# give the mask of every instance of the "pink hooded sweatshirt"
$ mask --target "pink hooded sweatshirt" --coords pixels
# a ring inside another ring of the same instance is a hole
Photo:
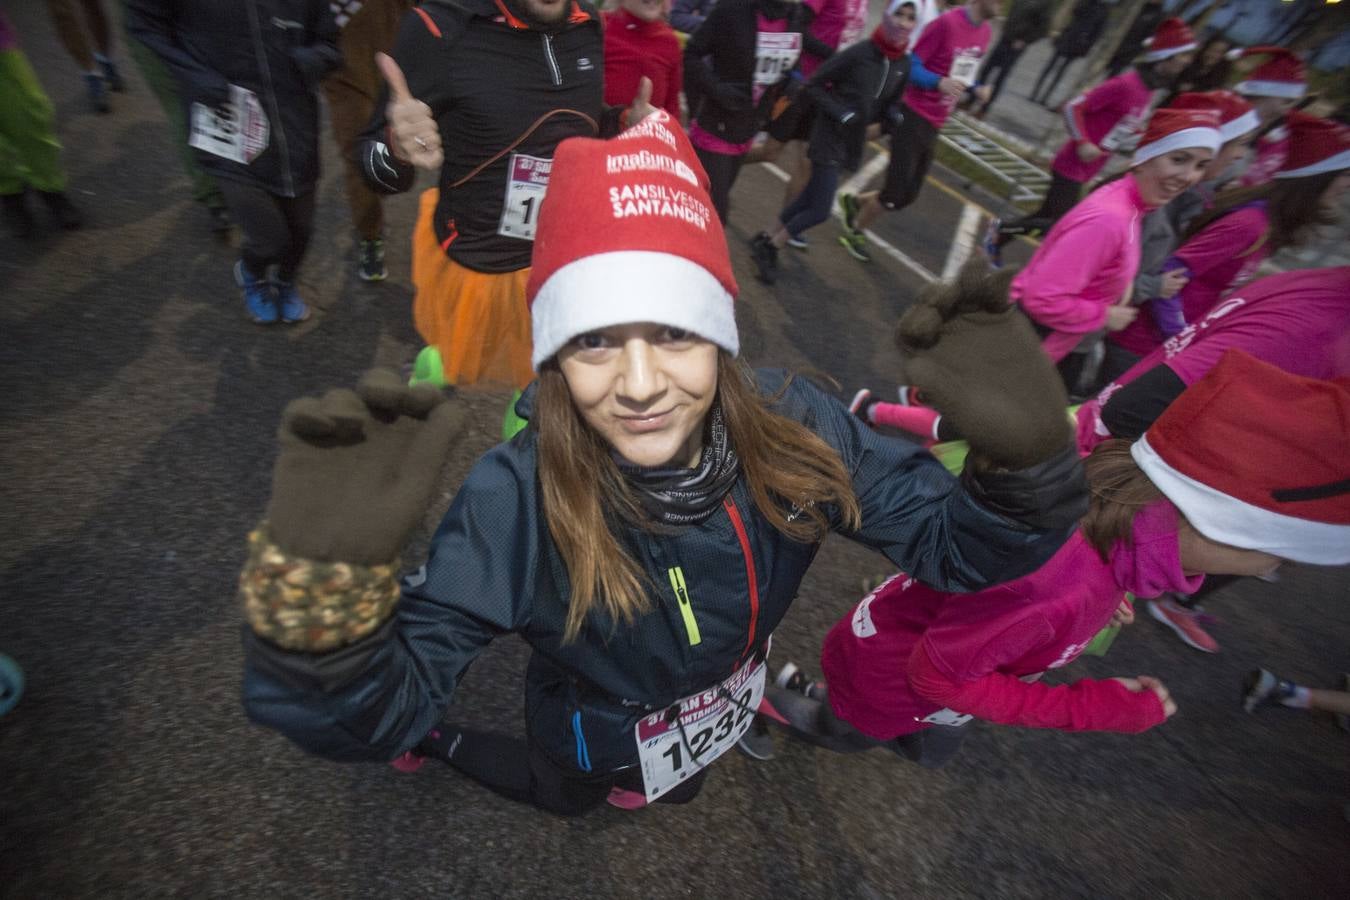
[[[1053,226],[1025,268],[1011,281],[1010,298],[1034,321],[1052,331],[1041,344],[1052,360],[1057,362],[1074,349],[1084,336],[1105,326],[1108,307],[1118,302],[1130,287],[1139,269],[1141,224],[1147,210],[1132,172],[1094,191]]]
[[[1295,375],[1325,380],[1350,374],[1350,266],[1290,271],[1253,282],[1219,303],[1205,318],[1195,322],[1151,352],[1090,401],[1082,405],[1077,412],[1077,439],[1080,453],[1085,456],[1101,442],[1112,437],[1102,420],[1102,408],[1119,389],[1160,364],[1169,366],[1188,387],[1204,377],[1228,349],[1236,348]]]
[[[1061,148],[1052,162],[1052,171],[1080,184],[1088,182],[1105,167],[1112,153],[1133,151],[1147,123],[1151,92],[1136,69],[1131,69],[1102,83],[1069,101],[1063,110],[1070,138]],[[1091,162],[1085,162],[1078,156],[1077,147],[1085,142],[1096,145],[1106,152]]]
[[[1129,591],[1150,598],[1167,591],[1194,592],[1203,580],[1181,572],[1175,507],[1159,500],[1136,513],[1131,542],[1117,542],[1106,563],[1078,532],[1036,573],[974,594],[941,594],[900,573],[859,603],[826,637],[821,660],[833,712],[865,734],[882,741],[933,726],[926,719],[963,714],[1003,724],[1073,731],[1090,730],[1136,733],[1161,723],[1166,715],[1153,691],[1132,692],[1115,680],[1085,680],[1054,686],[1023,680],[1073,661],[1108,622]]]

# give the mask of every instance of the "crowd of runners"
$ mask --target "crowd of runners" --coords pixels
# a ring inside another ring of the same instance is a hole
[[[1107,644],[1139,601],[1195,648],[1216,652],[1195,600],[1238,577],[1274,578],[1279,563],[1350,564],[1350,266],[1271,273],[1262,266],[1328,222],[1350,180],[1350,126],[1303,111],[1307,77],[1299,56],[1276,46],[1241,49],[1230,83],[1200,83],[1194,66],[1201,42],[1186,22],[1156,13],[1106,79],[1063,104],[1067,130],[1042,207],[1017,221],[990,221],[982,251],[949,282],[928,284],[898,322],[897,384],[859,389],[849,405],[810,380],[740,362],[736,282],[724,227],[744,166],[775,160],[790,171],[781,210],[748,247],[757,278],[773,286],[781,255],[840,212],[839,252],[869,262],[869,226],[919,198],[945,121],[960,107],[985,114],[1024,47],[1048,29],[1048,3],[984,0],[946,9],[930,0],[889,0],[869,34],[864,0],[622,0],[604,13],[579,0],[276,0],[269,2],[127,0],[126,30],[145,55],[212,228],[242,232],[233,274],[254,323],[299,323],[311,313],[295,282],[314,223],[321,93],[344,160],[361,279],[384,279],[382,196],[412,190],[420,169],[432,173],[411,236],[415,327],[425,343],[407,377],[386,371],[286,407],[268,514],[252,534],[239,588],[246,619],[246,713],[318,755],[414,768],[437,758],[503,796],[561,814],[693,799],[715,759],[732,748],[770,758],[773,727],[839,753],[885,747],[926,767],[949,761],[974,719],[1039,728],[1138,732],[1165,723],[1179,700],[1150,674],[1046,684],[1039,677]],[[817,661],[770,661],[771,638],[829,532],[879,550],[895,569],[827,633]],[[11,228],[31,234],[30,188],[73,228],[45,98],[0,13],[0,79],[22,88],[0,134],[14,149],[0,185]],[[465,415],[453,391],[484,383],[514,387],[512,435],[477,461],[443,517],[422,567],[399,577],[400,552],[425,513]],[[445,718],[460,677],[493,639],[511,633],[530,644],[523,739]],[[1248,711],[1264,703],[1347,712],[1345,694],[1302,687],[1259,669],[1243,687]],[[890,143],[884,181],[872,191],[839,193],[878,138]],[[117,91],[121,81],[104,39],[90,80]],[[1002,268],[1003,246],[1039,237],[1026,267]]]

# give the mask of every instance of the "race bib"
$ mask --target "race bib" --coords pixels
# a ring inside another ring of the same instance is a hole
[[[949,77],[968,88],[975,84],[979,66],[980,56],[979,51],[963,50],[954,57],[950,68]]]
[[[1099,145],[1104,150],[1108,152],[1131,153],[1137,147],[1141,134],[1143,121],[1141,117],[1133,116],[1126,116],[1115,125],[1102,140]]]
[[[668,717],[666,711],[651,714],[640,720],[635,728],[646,798],[649,803],[683,782],[731,748],[750,727],[755,713],[764,694],[767,668],[763,661],[743,667],[717,687],[691,695],[679,701],[680,715]]]
[[[802,34],[797,32],[787,32],[781,33],[759,32],[757,36],[756,55],[756,63],[753,80],[753,98],[757,104],[766,90],[779,82],[795,65],[800,55],[802,46]]]
[[[237,85],[230,85],[230,100],[221,107],[215,108],[199,103],[193,103],[190,112],[190,130],[189,145],[204,152],[247,165],[267,148],[270,136],[270,125],[255,94]]]
[[[535,236],[540,205],[544,199],[553,160],[513,152],[509,162],[505,194],[498,235],[532,241]]]
[[[968,714],[962,714],[948,708],[944,708],[924,717],[920,721],[929,724],[953,727],[958,727],[965,724],[974,717]]]

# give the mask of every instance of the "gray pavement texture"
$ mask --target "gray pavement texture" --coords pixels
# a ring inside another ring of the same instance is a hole
[[[265,506],[278,412],[293,396],[351,382],[369,365],[407,363],[418,346],[410,323],[407,245],[415,198],[390,201],[390,282],[372,288],[357,281],[336,159],[329,156],[320,192],[318,234],[301,282],[321,313],[298,329],[262,329],[246,323],[228,274],[233,252],[210,239],[150,95],[134,72],[110,117],[85,113],[77,77],[36,4],[10,4],[27,50],[56,104],[74,198],[89,215],[85,231],[0,247],[0,648],[26,667],[29,694],[0,724],[0,895],[8,897],[1048,897],[1346,897],[1350,739],[1326,718],[1277,710],[1246,717],[1236,704],[1241,673],[1261,663],[1318,686],[1338,683],[1350,624],[1347,572],[1293,566],[1278,584],[1241,583],[1213,598],[1224,652],[1204,657],[1144,618],[1104,658],[1077,663],[1057,678],[1154,673],[1169,682],[1182,710],[1168,725],[1141,736],[1075,735],[979,725],[956,761],[942,771],[924,772],[881,751],[845,758],[779,739],[776,759],[758,764],[733,753],[717,763],[701,798],[687,806],[625,812],[606,807],[581,820],[563,820],[503,801],[438,765],[409,777],[382,765],[339,765],[313,758],[245,721],[238,702],[241,661],[234,583],[247,532]],[[762,168],[747,170],[736,190],[729,239],[742,290],[737,314],[751,361],[830,373],[845,386],[890,387],[894,378],[891,325],[918,288],[913,276],[886,259],[861,267],[834,246],[835,223],[820,226],[809,254],[788,256],[781,284],[770,290],[752,280],[745,240],[774,216],[781,188]],[[861,578],[889,571],[884,559],[842,540],[828,540],[803,587],[801,600],[776,636],[774,657],[813,666],[823,634],[859,598]],[[453,708],[458,718],[520,734],[524,648],[509,638],[492,647],[468,675]],[[474,458],[496,439],[504,392],[466,392],[471,425],[425,523],[430,528]],[[931,187],[917,206],[887,220],[888,238],[902,248],[952,233],[944,202]]]

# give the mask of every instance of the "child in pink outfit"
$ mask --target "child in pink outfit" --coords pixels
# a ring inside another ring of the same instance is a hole
[[[942,765],[955,751],[971,718],[1027,727],[1136,733],[1160,724],[1177,709],[1162,682],[1143,676],[1042,685],[1039,675],[1072,662],[1106,624],[1133,619],[1126,592],[1145,597],[1199,588],[1203,574],[1264,574],[1285,558],[1332,566],[1350,561],[1350,470],[1340,449],[1350,443],[1350,380],[1324,382],[1291,376],[1235,351],[1164,414],[1138,443],[1117,441],[1099,447],[1086,463],[1093,503],[1078,532],[1036,573],[971,595],[937,592],[900,573],[862,600],[826,637],[821,659],[826,684],[811,684],[789,663],[765,697],[798,737],[843,753],[885,746],[925,766]]]

